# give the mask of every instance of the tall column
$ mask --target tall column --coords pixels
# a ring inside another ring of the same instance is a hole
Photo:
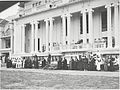
[[[31,22],[31,53],[35,52],[34,51],[34,24],[35,23]]]
[[[25,53],[25,25],[22,25],[22,53]]]
[[[52,50],[52,46],[53,44],[52,39],[53,27],[53,19],[52,18],[48,19],[50,20],[50,52]]]
[[[38,22],[36,20],[35,25],[35,53],[38,53]]]
[[[60,16],[62,17],[62,23],[63,33],[62,42],[64,46],[66,44],[65,37],[66,29],[66,25],[65,20],[66,22],[66,16],[64,15]]]
[[[69,40],[71,40],[70,37],[70,33],[71,29],[70,31],[71,27],[71,16],[73,15],[67,14],[67,36],[68,44],[69,46],[71,41]]]
[[[108,5],[107,8],[107,25],[108,37],[108,48],[112,48],[112,42],[111,29],[111,5]]]
[[[114,23],[115,35],[115,47],[118,48],[119,44],[119,31],[118,18],[119,18],[118,15],[118,5],[116,5],[118,4],[114,5]]]
[[[13,33],[14,37],[14,54],[16,54],[17,50],[16,49],[17,43],[16,45],[17,37],[17,29],[18,29],[15,19],[14,21],[14,35]]]
[[[84,11],[86,10],[82,11],[83,19],[82,17],[83,21],[83,43],[86,44],[87,44],[87,29],[86,16],[86,11]]]
[[[39,46],[40,50],[38,51],[42,52],[42,36],[43,32],[41,32],[39,33],[42,33],[41,36],[39,43]],[[39,22],[40,26],[41,28],[41,22]],[[39,30],[41,31],[41,29]]]
[[[48,33],[49,35],[48,28],[48,23],[49,23],[48,19],[45,20],[46,24],[46,52],[50,51],[49,50],[49,38],[48,40],[49,36]]]
[[[90,36],[89,40],[92,45],[93,45],[94,38],[93,35],[93,10],[91,8],[88,13],[88,17],[89,21],[88,19],[89,23],[88,21],[89,31],[89,38]]]

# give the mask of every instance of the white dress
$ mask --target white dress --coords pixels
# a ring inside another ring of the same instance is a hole
[[[97,60],[96,61],[96,65],[97,67],[96,68],[98,71],[101,70],[100,65],[101,65],[101,61]]]

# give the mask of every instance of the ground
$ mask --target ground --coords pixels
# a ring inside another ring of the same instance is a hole
[[[22,69],[7,69],[9,70],[3,69],[5,70],[0,70],[1,72],[1,89],[33,89],[46,90],[60,89],[64,90],[69,89],[119,89],[119,77],[114,75],[116,72],[102,72],[100,72],[104,74],[103,75],[96,71],[94,72],[82,71],[73,71],[55,70],[46,71],[48,70],[42,70],[36,69],[38,70],[32,69],[33,70],[27,69],[28,70]],[[88,72],[88,74],[84,74],[87,73]],[[110,73],[111,73],[111,77],[110,74]],[[113,77],[112,74],[112,73],[113,73]],[[106,74],[107,73],[109,74]]]

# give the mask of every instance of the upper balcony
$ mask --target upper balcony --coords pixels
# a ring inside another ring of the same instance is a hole
[[[52,51],[59,51],[63,52],[74,51],[83,51],[88,49],[92,49],[93,46],[90,44],[71,44],[69,45],[60,45],[54,46],[52,47]]]
[[[77,44],[63,45],[57,45],[52,47],[52,51],[59,51],[63,52],[74,51],[83,51],[95,49],[105,49],[106,47],[106,42],[104,41],[95,41],[95,43],[91,44],[90,43],[86,44],[80,43],[82,44]]]

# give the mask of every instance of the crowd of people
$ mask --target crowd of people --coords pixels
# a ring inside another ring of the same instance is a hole
[[[54,61],[58,62],[56,66],[58,70],[76,70],[87,71],[85,70],[90,71],[112,71],[119,70],[119,58],[116,56],[101,57],[95,54],[89,58],[86,56],[78,56],[80,57],[75,56],[71,56],[69,60],[68,61],[66,57],[60,57],[56,58],[56,56],[53,60],[53,58],[50,54],[48,57],[39,57],[36,55],[33,57],[29,57],[15,58],[9,59],[11,58],[7,58],[6,63],[7,68],[34,68],[38,69],[39,68],[43,68],[47,66],[45,65],[49,65]]]
[[[102,58],[102,60],[99,56],[95,55],[90,58],[85,57],[87,56],[79,57],[79,60],[77,56],[73,57],[75,58],[71,57],[71,58],[68,65],[66,63],[67,60],[64,58],[63,63],[62,60],[59,60],[58,63],[58,69],[65,69],[76,70],[87,71],[85,70],[90,71],[112,71],[119,70],[119,61],[118,57],[111,57],[113,56],[106,58]],[[65,65],[64,63],[65,60]]]

